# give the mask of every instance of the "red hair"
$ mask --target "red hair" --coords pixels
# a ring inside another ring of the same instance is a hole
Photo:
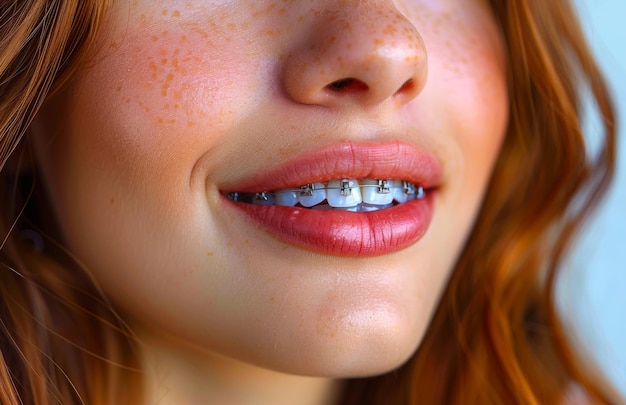
[[[612,176],[615,157],[615,118],[608,90],[581,33],[575,14],[568,1],[491,0],[492,9],[507,44],[511,106],[508,133],[492,177],[481,212],[425,338],[415,356],[399,370],[380,377],[347,381],[343,395],[346,403],[479,404],[557,404],[565,401],[571,388],[582,388],[590,402],[610,404],[617,398],[590,366],[581,367],[581,353],[574,349],[554,305],[554,289],[560,264],[579,226],[600,199]],[[44,256],[28,248],[12,230],[31,190],[26,170],[20,169],[21,157],[28,157],[27,143],[20,141],[41,104],[80,66],[107,5],[103,0],[20,0],[0,6],[0,170],[0,199],[0,398],[2,404],[96,403],[128,402],[130,386],[140,389],[132,336],[90,278],[60,250]],[[604,142],[597,157],[590,156],[581,131],[581,95],[588,89],[602,119]],[[36,206],[30,203],[32,226],[40,214]],[[22,154],[13,153],[19,144]]]

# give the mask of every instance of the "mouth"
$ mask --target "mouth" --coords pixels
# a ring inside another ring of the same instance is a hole
[[[338,180],[332,180],[326,183],[311,183],[294,188],[288,188],[254,193],[244,192],[232,192],[225,195],[233,201],[265,206],[273,206],[298,207],[324,211],[339,210],[350,212],[372,212],[390,208],[417,199],[423,199],[427,196],[425,189],[405,180],[381,179],[364,179],[360,180],[346,178]]]
[[[348,143],[333,145],[315,152],[303,154],[267,171],[255,174],[241,181],[219,187],[226,210],[231,207],[244,216],[244,226],[249,226],[250,221],[280,241],[303,249],[334,256],[379,256],[401,250],[418,242],[428,230],[434,211],[434,198],[442,176],[442,165],[434,156],[411,145],[397,142],[384,144],[362,144]]]

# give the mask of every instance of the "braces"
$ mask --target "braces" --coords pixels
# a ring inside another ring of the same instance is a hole
[[[390,180],[376,180],[378,184],[364,184],[354,185],[350,179],[341,179],[339,187],[330,187],[327,185],[322,187],[316,186],[313,182],[296,188],[282,189],[274,191],[266,191],[254,193],[240,192],[232,192],[225,195],[230,199],[234,201],[248,201],[252,200],[261,201],[268,201],[270,196],[274,196],[281,193],[288,193],[292,192],[297,193],[301,196],[313,196],[315,190],[340,190],[341,196],[350,196],[353,188],[376,188],[378,194],[390,194],[392,189],[402,189],[406,195],[416,195],[416,199],[423,199],[426,194],[424,188],[407,181],[402,181],[402,186],[393,186]]]

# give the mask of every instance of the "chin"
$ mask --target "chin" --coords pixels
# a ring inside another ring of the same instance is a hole
[[[257,345],[251,362],[265,368],[284,373],[315,377],[334,378],[349,378],[368,377],[387,373],[401,366],[410,359],[421,342],[427,325],[416,322],[408,326],[404,319],[370,311],[368,314],[354,314],[338,322],[329,322],[317,326],[317,330],[312,331],[308,328],[297,331],[288,342],[280,343],[275,342],[269,347],[264,346],[261,351]]]

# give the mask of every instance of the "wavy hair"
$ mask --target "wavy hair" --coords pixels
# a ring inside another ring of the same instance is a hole
[[[397,371],[379,377],[346,381],[343,403],[476,404],[556,404],[566,402],[571,389],[581,390],[590,402],[608,404],[617,398],[596,371],[582,364],[582,355],[572,344],[554,302],[554,290],[560,264],[579,227],[601,198],[611,179],[615,160],[615,118],[609,92],[582,34],[574,11],[568,1],[490,0],[508,49],[508,80],[511,110],[508,132],[478,218],[426,336],[415,356]],[[36,196],[26,203],[36,188],[27,139],[22,139],[42,103],[66,82],[86,58],[107,3],[102,0],[18,0],[0,3],[0,190],[0,373],[0,403],[14,405],[25,403],[101,404],[114,403],[138,395],[141,385],[132,335],[90,277],[60,249],[42,252],[14,227],[18,221],[34,228],[47,220]],[[602,121],[603,142],[598,153],[592,156],[581,133],[582,95],[589,92]]]
[[[37,212],[34,171],[26,138],[22,140],[33,118],[44,101],[62,87],[84,59],[106,7],[106,1],[63,0],[19,0],[0,3],[0,170],[0,374],[0,403],[4,405],[39,404],[111,404],[138,389],[138,374],[129,332],[87,274],[60,253],[41,252],[38,241],[25,232],[15,230],[38,226],[36,219],[45,219],[43,214]],[[35,202],[25,211],[29,197]]]

